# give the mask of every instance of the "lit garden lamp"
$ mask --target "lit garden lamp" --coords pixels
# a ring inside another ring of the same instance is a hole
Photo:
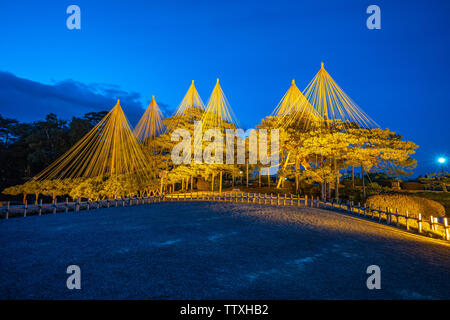
[[[443,157],[439,157],[437,160],[438,162],[441,166],[441,172],[444,173],[444,166],[445,164],[447,159]]]

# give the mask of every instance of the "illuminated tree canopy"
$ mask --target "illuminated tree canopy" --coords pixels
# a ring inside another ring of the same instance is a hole
[[[260,164],[251,165],[246,152],[245,163],[226,164],[224,153],[222,163],[192,163],[173,164],[171,152],[177,143],[171,137],[176,129],[184,129],[194,138],[195,122],[202,121],[202,138],[207,129],[215,129],[224,134],[226,130],[239,128],[238,121],[217,79],[206,108],[199,95],[193,81],[177,109],[171,117],[164,119],[154,96],[133,132],[119,102],[78,142],[49,166],[24,185],[10,187],[3,193],[18,194],[48,195],[54,199],[58,195],[69,195],[74,198],[83,197],[92,199],[127,195],[161,193],[165,191],[186,190],[193,190],[195,181],[205,181],[209,183],[211,190],[222,189],[223,181],[228,180],[233,187],[237,178],[245,178],[247,188],[252,170],[259,175],[259,185],[261,185],[261,172],[265,169],[270,181],[268,167]],[[370,172],[383,172],[396,177],[410,174],[416,163],[412,156],[418,146],[387,129],[382,129],[341,89],[324,68],[323,63],[320,70],[302,92],[293,81],[270,116],[262,120],[256,129],[279,129],[279,166],[273,167],[271,172],[276,171],[277,181],[276,187],[280,188],[287,179],[295,181],[295,192],[302,193],[301,186],[307,184],[320,184],[322,197],[331,196],[331,190],[335,191],[335,197],[339,199],[339,186],[343,171],[356,166],[366,175]],[[194,145],[200,143],[201,154],[211,146],[212,140],[199,142],[191,138],[191,159],[194,159]],[[248,151],[249,141],[247,137],[244,142]],[[268,145],[268,157],[272,156]],[[226,151],[224,138],[223,147]]]
[[[164,131],[163,124],[162,120],[163,116],[155,100],[155,96],[152,96],[152,99],[148,107],[136,126],[133,132],[139,141],[145,144],[149,143],[149,141],[160,134]]]
[[[203,128],[220,128],[223,121],[225,121],[233,124],[237,127],[239,127],[237,119],[230,105],[227,100],[223,91],[219,83],[219,79],[218,78],[215,86],[208,101],[205,112],[202,118],[203,124]]]
[[[33,178],[37,180],[62,179],[71,178],[90,178],[124,174],[133,174],[137,172],[145,176],[148,169],[148,159],[143,152],[131,130],[128,122],[118,100],[114,107],[99,123],[71,148],[64,154],[43,171]]]

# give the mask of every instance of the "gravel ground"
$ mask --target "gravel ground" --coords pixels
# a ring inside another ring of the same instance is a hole
[[[257,299],[450,299],[450,246],[442,241],[417,236],[386,226],[341,214],[318,209],[290,207],[274,207],[250,204],[194,202],[190,203],[160,203],[137,206],[21,218],[0,221],[0,299]],[[73,264],[81,267],[81,290],[68,290],[66,286],[66,267]],[[366,267],[376,264],[381,268],[381,290],[368,290],[366,286]]]

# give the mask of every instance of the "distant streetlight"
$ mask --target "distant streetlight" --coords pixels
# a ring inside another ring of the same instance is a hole
[[[447,159],[443,157],[439,157],[437,160],[438,162],[441,166],[441,172],[444,173],[444,164],[446,163]]]

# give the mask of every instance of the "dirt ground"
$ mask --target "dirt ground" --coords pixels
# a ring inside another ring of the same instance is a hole
[[[0,299],[277,299],[450,299],[450,246],[440,241],[414,235],[383,225],[338,213],[309,208],[277,207],[249,204],[199,202],[177,203],[173,202],[114,208],[12,219],[0,221]],[[66,270],[69,265],[78,265],[81,270],[81,290],[69,290],[66,286],[67,275]],[[368,290],[366,285],[368,265],[378,265],[381,269],[381,290]]]

